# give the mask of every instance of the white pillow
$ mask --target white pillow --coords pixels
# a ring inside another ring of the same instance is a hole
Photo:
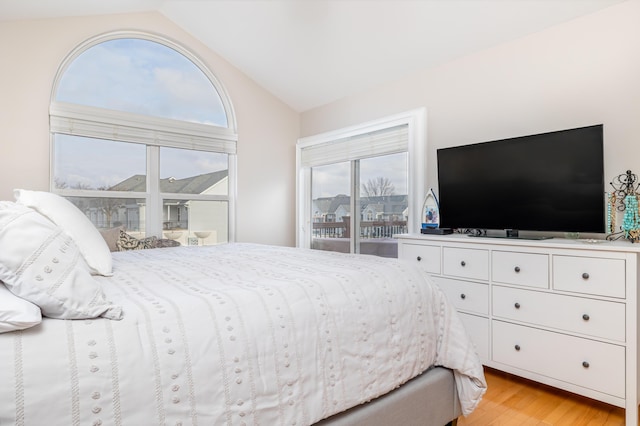
[[[12,293],[39,306],[43,315],[54,318],[69,319],[95,318],[100,316],[119,320],[122,316],[121,308],[106,301],[99,283],[90,274],[89,269],[73,239],[52,222],[34,210],[19,204],[0,200],[0,279]]]
[[[47,192],[25,190],[21,189],[14,189],[14,195],[18,203],[34,209],[48,218],[73,238],[86,262],[93,273],[106,276],[112,276],[112,257],[108,246],[98,230],[84,214],[72,203],[59,195]]]
[[[12,293],[0,282],[0,333],[3,333],[12,331],[25,329],[36,325],[40,323],[42,318],[40,309],[34,304],[16,296]]]

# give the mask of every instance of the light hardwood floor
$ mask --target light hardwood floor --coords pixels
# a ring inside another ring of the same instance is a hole
[[[459,417],[458,426],[506,426],[525,425],[530,426],[545,425],[579,426],[624,425],[624,409],[566,392],[489,368],[485,368],[485,374],[488,385],[488,390],[477,409],[469,417]]]

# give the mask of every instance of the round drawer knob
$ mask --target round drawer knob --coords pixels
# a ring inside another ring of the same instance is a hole
[[[585,272],[585,273],[582,274],[582,278],[586,280],[589,279],[589,274]]]
[[[416,258],[418,262],[422,260],[421,256],[417,256],[417,258]]]
[[[517,265],[514,269],[515,272],[518,273],[521,271],[520,267],[518,266]]]
[[[521,306],[517,301],[514,305],[514,306],[516,309],[520,309]]]
[[[590,364],[588,363],[590,362],[584,361],[583,360],[582,365],[585,368],[589,368]]]
[[[466,266],[466,262],[465,261],[461,261],[460,265],[463,267]]]
[[[514,347],[516,351],[520,351],[521,348],[520,345],[515,345],[515,347]]]
[[[461,294],[460,295],[461,300],[462,299],[466,299],[466,295],[463,293]]]
[[[588,321],[590,320],[590,316],[587,314],[583,314],[583,316],[582,317],[584,321]]]

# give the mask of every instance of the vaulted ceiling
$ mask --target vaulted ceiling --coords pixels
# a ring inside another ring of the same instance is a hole
[[[150,11],[158,11],[204,43],[294,109],[301,112],[402,77],[413,72],[531,34],[627,0],[0,0],[0,21]]]

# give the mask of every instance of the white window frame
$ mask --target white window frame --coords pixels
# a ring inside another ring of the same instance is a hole
[[[305,148],[358,136],[402,125],[408,125],[408,209],[410,213],[408,218],[407,227],[410,233],[418,229],[421,219],[422,201],[424,197],[426,185],[427,143],[427,109],[423,107],[368,122],[298,139],[296,146],[296,242],[297,247],[311,248],[312,236],[311,209],[311,167],[305,166],[302,161],[302,152]]]
[[[78,196],[85,197],[144,198],[148,206],[145,210],[146,235],[162,236],[162,207],[163,199],[218,201],[228,201],[228,241],[236,241],[237,156],[237,127],[234,110],[225,88],[199,58],[181,46],[159,35],[135,31],[116,31],[94,37],[77,46],[64,60],[58,69],[51,94],[50,115],[50,191],[67,197]],[[227,120],[227,127],[217,126],[112,110],[90,106],[54,101],[62,77],[70,64],[82,53],[93,46],[112,39],[133,38],[159,43],[180,53],[200,69],[210,81],[220,97]],[[147,186],[145,192],[133,192],[63,189],[56,188],[54,180],[54,137],[56,133],[143,144],[147,147]],[[228,195],[190,194],[161,193],[159,186],[159,160],[161,147],[179,148],[222,153],[228,154]]]

